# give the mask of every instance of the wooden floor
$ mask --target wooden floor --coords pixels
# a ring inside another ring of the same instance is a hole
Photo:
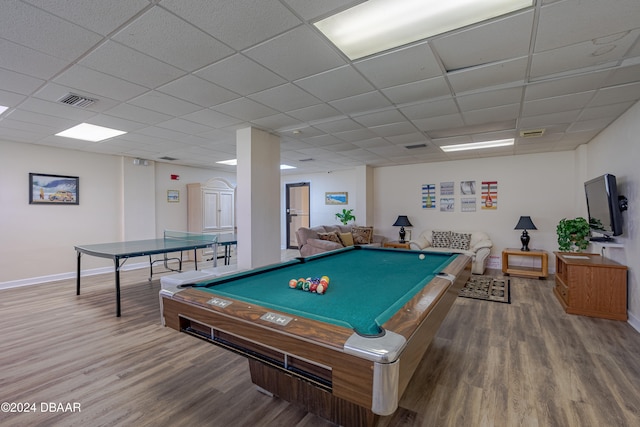
[[[150,284],[145,278],[146,270],[122,272],[122,318],[115,318],[115,296],[112,274],[83,278],[82,296],[75,296],[75,279],[0,291],[0,402],[36,403],[36,413],[0,413],[0,426],[327,426],[331,424],[282,401],[260,393],[251,385],[246,359],[160,325],[158,305],[159,275]],[[626,323],[564,314],[552,293],[553,282],[511,277],[512,305],[458,298],[400,402],[398,412],[380,422],[384,426],[640,426],[640,335]],[[41,412],[49,404],[80,404],[80,412]]]

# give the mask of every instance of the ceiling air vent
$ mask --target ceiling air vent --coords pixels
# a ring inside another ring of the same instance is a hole
[[[305,159],[301,159],[298,161],[303,162],[312,161],[315,159],[311,158],[307,158]]]
[[[85,97],[73,93],[69,93],[64,96],[57,101],[59,102],[76,107],[82,108],[86,108],[94,104],[98,100]]]
[[[405,146],[406,149],[412,149],[423,148],[427,146],[426,144],[422,143],[420,144],[418,144]]]
[[[537,129],[533,130],[524,130],[520,131],[520,137],[525,138],[529,138],[540,137],[544,134],[545,130],[546,129]]]
[[[173,161],[177,160],[179,159],[167,156],[164,156],[159,158],[160,160]]]

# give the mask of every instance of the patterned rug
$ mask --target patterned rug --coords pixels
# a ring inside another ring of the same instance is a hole
[[[469,298],[485,300],[506,303],[510,303],[510,280],[502,277],[486,276],[472,276],[460,291],[459,296]]]

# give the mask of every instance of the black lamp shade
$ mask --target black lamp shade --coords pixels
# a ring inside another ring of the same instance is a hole
[[[399,233],[399,239],[400,243],[404,243],[405,239],[406,233],[404,229],[405,226],[410,227],[412,226],[406,215],[399,215],[396,220],[393,226],[399,226],[401,227]]]
[[[519,230],[523,230],[521,237],[521,242],[522,244],[521,251],[528,251],[530,250],[528,246],[530,239],[527,230],[537,230],[536,226],[533,223],[530,216],[521,216],[515,228],[513,229]]]

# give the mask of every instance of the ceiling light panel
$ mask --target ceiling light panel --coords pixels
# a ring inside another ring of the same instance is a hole
[[[479,142],[461,144],[449,145],[439,147],[445,152],[451,152],[469,150],[489,148],[508,146],[514,145],[514,139],[502,139],[504,140],[499,140]]]
[[[127,133],[127,132],[90,124],[86,123],[82,123],[78,125],[56,134],[58,136],[77,139],[94,142],[98,142]]]
[[[317,22],[315,26],[344,53],[353,60],[440,34],[532,6],[534,0],[403,0],[370,0]]]

